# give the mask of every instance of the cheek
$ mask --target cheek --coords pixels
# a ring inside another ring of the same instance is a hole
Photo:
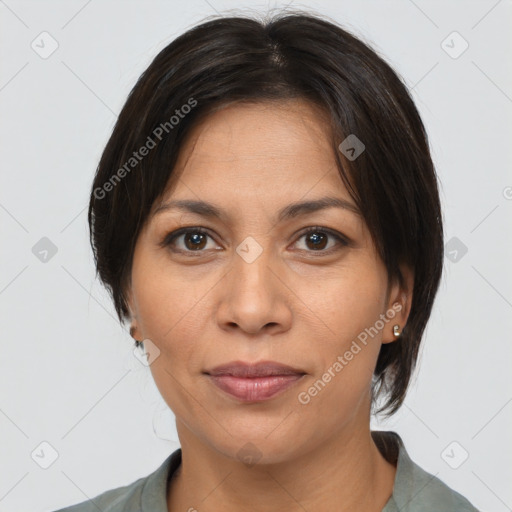
[[[151,265],[139,265],[139,261],[134,263],[132,274],[132,284],[136,306],[138,326],[142,337],[151,341],[159,351],[158,357],[149,365],[154,381],[162,396],[170,408],[177,411],[187,407],[185,390],[190,386],[190,376],[199,367],[197,340],[201,339],[202,324],[197,320],[205,321],[204,304],[200,301],[205,292],[197,285],[176,277],[169,270],[165,271],[155,262]]]
[[[372,337],[366,335],[366,329],[374,324],[381,310],[377,307],[371,308],[352,307],[348,301],[344,310],[339,307],[337,316],[331,315],[330,327],[335,332],[316,349],[316,359],[322,363],[317,366],[318,371],[307,380],[299,391],[298,401],[300,405],[298,410],[302,419],[302,428],[314,430],[320,416],[322,419],[322,431],[332,431],[342,428],[344,424],[369,405],[370,399],[369,393],[373,374],[381,345],[379,335]]]
[[[317,324],[318,332],[326,333],[320,337],[327,350],[345,351],[359,334],[375,324],[385,307],[386,282],[378,265],[373,261],[369,261],[363,256],[354,259],[342,268],[337,269],[319,279],[315,279],[315,286],[311,286],[311,281],[305,280],[297,281],[294,289],[299,297],[304,297],[305,309],[310,317],[306,322]],[[381,333],[372,339],[381,341]]]
[[[197,320],[204,315],[205,291],[212,287],[203,279],[188,279],[185,272],[176,267],[172,268],[164,258],[151,258],[146,255],[138,262],[134,262],[132,274],[133,289],[137,307],[137,320],[144,336],[164,346],[170,346],[173,340],[186,339],[192,342],[196,338],[195,334],[201,332],[201,325]]]
[[[164,273],[159,273],[157,279],[151,279],[150,275],[146,277],[137,297],[139,320],[143,335],[154,343],[160,352],[150,367],[154,381],[164,400],[177,417],[189,417],[196,404],[189,391],[193,386],[195,376],[201,369],[201,341],[204,337],[204,324],[207,320],[208,314],[201,299],[204,295],[204,291],[196,286],[168,276]]]
[[[385,305],[386,283],[377,265],[371,265],[360,257],[358,264],[338,271],[313,290],[309,288],[307,303],[322,335],[315,338],[315,357],[318,363],[315,374],[300,390],[305,392],[304,401],[311,401],[303,407],[314,409],[338,411],[334,415],[339,418],[356,409],[357,403],[364,397],[371,384],[373,373],[381,344],[382,330],[376,333],[372,329],[379,319]],[[311,326],[311,319],[306,320]]]

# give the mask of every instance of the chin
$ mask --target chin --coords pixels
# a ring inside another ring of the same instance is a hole
[[[278,423],[273,422],[270,429],[266,423],[264,428],[259,428],[253,423],[251,427],[246,429],[237,428],[227,429],[230,434],[224,435],[220,438],[207,440],[211,447],[216,451],[231,459],[240,461],[248,466],[277,464],[289,461],[302,455],[312,448],[311,437],[303,430],[280,428]]]

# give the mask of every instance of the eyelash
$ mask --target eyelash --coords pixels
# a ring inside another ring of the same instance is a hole
[[[163,239],[159,245],[165,248],[170,247],[178,236],[189,233],[198,234],[203,234],[213,239],[209,232],[203,228],[194,226],[177,229],[167,234]],[[297,240],[312,233],[320,233],[325,234],[335,239],[340,244],[341,248],[351,245],[348,239],[337,232],[330,229],[319,226],[313,226],[300,233]],[[319,255],[329,255],[333,252],[340,249],[340,247],[333,247],[327,250],[320,250],[316,251],[312,250],[299,250],[311,253],[319,253]],[[191,256],[195,256],[205,252],[204,250],[191,251],[193,250],[172,249],[174,250],[172,251],[186,254]]]

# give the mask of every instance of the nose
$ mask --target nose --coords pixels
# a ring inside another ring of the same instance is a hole
[[[248,334],[254,335],[262,333],[275,334],[286,331],[290,328],[292,319],[291,300],[292,293],[287,285],[283,267],[272,256],[269,249],[265,249],[254,261],[243,257],[236,253],[233,257],[232,267],[225,277],[221,288],[219,306],[217,310],[217,321],[222,330],[231,330],[239,329]]]

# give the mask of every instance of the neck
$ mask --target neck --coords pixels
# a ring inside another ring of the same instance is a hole
[[[228,512],[243,510],[250,504],[253,511],[283,510],[296,511],[329,509],[345,512],[356,510],[363,512],[381,512],[392,493],[396,469],[394,465],[386,461],[371,437],[369,420],[362,425],[358,422],[347,425],[332,438],[323,440],[322,444],[309,451],[280,463],[248,466],[238,460],[225,456],[199,440],[184,425],[176,422],[182,448],[182,463],[169,484],[167,500],[169,511],[183,510],[204,512],[221,510]]]

